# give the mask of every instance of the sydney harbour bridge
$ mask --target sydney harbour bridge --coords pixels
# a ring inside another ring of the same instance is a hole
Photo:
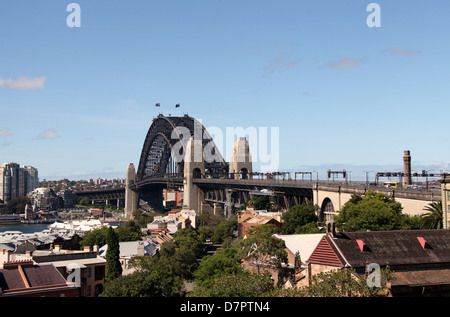
[[[135,208],[137,203],[141,200],[145,201],[152,209],[162,210],[162,191],[166,188],[183,188],[183,204],[187,209],[198,211],[202,209],[205,204],[214,205],[220,204],[227,215],[231,214],[235,208],[248,201],[253,195],[258,194],[273,195],[276,204],[285,207],[312,200],[313,196],[311,187],[280,182],[275,179],[258,179],[262,174],[253,172],[249,148],[247,140],[241,137],[236,139],[233,149],[233,154],[230,162],[226,162],[205,127],[197,120],[187,115],[180,117],[167,117],[159,115],[153,122],[148,131],[142,150],[138,167],[135,176],[133,172],[134,165],[129,165],[127,173],[127,190],[131,197],[136,194],[136,199],[129,198],[126,204],[131,204],[128,210]]]
[[[368,189],[383,192],[401,202],[408,214],[418,214],[423,212],[423,208],[431,202],[442,200],[441,192],[432,190],[422,191],[407,190],[400,188],[387,188],[366,184],[323,182],[310,180],[286,178],[284,173],[277,172],[264,174],[253,170],[248,141],[243,137],[239,137],[235,140],[230,162],[225,161],[205,127],[196,119],[187,115],[176,117],[160,115],[153,119],[143,145],[137,170],[131,162],[126,171],[126,189],[97,192],[86,192],[77,194],[90,197],[91,200],[112,199],[125,200],[125,215],[130,216],[132,211],[145,204],[152,210],[163,211],[163,189],[183,190],[183,208],[199,212],[205,208],[220,206],[226,216],[232,215],[236,209],[256,195],[271,195],[275,204],[282,209],[288,209],[295,205],[311,202],[319,206],[319,219],[326,220],[333,216],[351,198],[352,194],[364,194]],[[408,171],[397,173],[401,176],[409,176]]]

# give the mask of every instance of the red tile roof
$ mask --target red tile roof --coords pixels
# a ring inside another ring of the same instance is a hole
[[[444,265],[450,268],[450,230],[443,229],[439,230],[403,230],[360,232],[351,232],[337,233],[335,237],[328,235],[325,236],[311,255],[308,262],[315,263],[338,266],[344,266],[346,262],[350,266],[357,268],[363,268],[369,263],[376,263],[382,266],[410,267],[415,265],[440,266]]]
[[[344,262],[342,258],[341,258],[329,239],[327,239],[327,236],[324,236],[319,243],[316,248],[311,255],[307,262],[314,263],[323,264],[333,266],[344,266]]]
[[[67,286],[66,280],[63,277],[53,265],[35,265],[30,261],[26,261],[22,262],[18,261],[19,262],[9,262],[4,264],[4,269],[0,269],[0,286],[3,292],[7,293],[29,289],[44,289],[50,287],[56,287]]]

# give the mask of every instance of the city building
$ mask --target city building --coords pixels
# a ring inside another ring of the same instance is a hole
[[[163,204],[165,208],[171,208],[179,206],[181,206],[183,196],[183,192],[175,190],[170,190],[164,189],[163,192]]]
[[[349,268],[354,268],[357,278],[364,278],[368,275],[367,269],[370,264],[375,265],[380,268],[388,268],[394,272],[394,280],[390,282],[388,296],[450,296],[450,230],[443,229],[439,230],[403,230],[381,231],[351,232],[335,232],[332,225],[316,247],[307,261],[308,267],[304,273],[310,283],[312,277],[318,273]]]
[[[78,289],[77,296],[86,297],[95,297],[103,291],[103,281],[106,276],[106,260],[98,254],[99,250],[98,246],[86,247],[82,250],[75,251],[62,249],[60,245],[55,245],[53,249],[43,250],[39,250],[32,252],[31,256],[33,261],[39,265],[48,264],[52,264],[67,281],[78,284]],[[72,273],[78,274],[78,276],[71,276]],[[74,269],[79,271],[74,271]]]
[[[36,265],[32,260],[21,261],[5,262],[0,270],[0,297],[74,297],[78,296],[78,288],[68,283],[52,263]]]
[[[9,201],[19,197],[26,196],[29,192],[40,186],[39,185],[38,171],[36,168],[29,166],[20,166],[19,164],[11,162],[13,163],[5,163],[0,166],[0,199],[6,203]]]
[[[79,250],[80,246],[79,245],[81,239],[78,234],[53,231],[47,229],[40,232],[28,233],[24,233],[20,231],[6,231],[0,232],[0,250],[2,249],[12,251],[8,254],[9,258],[6,258],[5,254],[0,253],[0,263],[7,260],[18,260],[22,258],[23,254],[37,250],[52,248],[52,246],[57,244],[66,249]]]
[[[264,210],[260,210],[258,211],[253,209],[253,207],[247,207],[247,209],[238,216],[238,237],[243,237],[247,230],[256,226],[261,225],[268,224],[272,224],[278,227],[281,232],[282,224],[282,217],[280,212],[268,212]]]
[[[181,229],[196,228],[197,218],[195,211],[191,210],[183,209],[181,210],[174,210],[169,212],[167,216],[155,216],[153,222],[147,224],[147,230],[148,232],[152,231],[156,229],[167,229],[168,233],[173,234]]]
[[[58,196],[62,199],[64,208],[70,208],[75,206],[77,202],[77,197],[75,193],[71,190],[67,189],[63,189],[63,190],[58,191],[57,196]]]
[[[0,255],[1,263],[6,263],[6,268],[10,268],[9,263],[26,263],[35,267],[44,267],[48,264],[55,269],[51,274],[60,276],[59,280],[66,282],[77,292],[72,296],[94,297],[101,293],[103,286],[103,280],[106,275],[106,260],[98,254],[99,251],[98,246],[86,247],[82,250],[63,249],[61,245],[56,244],[47,249],[38,250],[32,248],[21,253],[17,253],[7,249],[0,249]],[[42,276],[43,281],[48,277]],[[42,274],[49,274],[45,270]],[[36,271],[36,279],[39,278]],[[0,284],[1,282],[1,274],[0,276]],[[77,270],[75,273],[73,269]]]
[[[47,211],[57,210],[59,208],[63,206],[63,200],[55,192],[52,188],[36,188],[31,192],[26,195],[30,198],[32,206],[36,206],[37,209]]]
[[[147,224],[147,229],[150,231],[156,229],[167,229],[170,234],[173,234],[179,230],[182,229],[182,222],[178,220],[175,216],[171,215],[167,215],[169,216],[155,216],[153,221],[152,222]]]
[[[59,222],[55,222],[48,226],[51,232],[55,232],[61,234],[77,234],[83,236],[85,232],[90,231],[95,229],[99,229],[105,226],[111,226],[107,223],[104,223],[97,219],[89,219],[85,220],[78,220]]]
[[[273,237],[283,240],[285,242],[288,261],[286,265],[291,273],[291,277],[288,281],[288,287],[297,287],[302,285],[305,281],[305,275],[304,273],[307,267],[307,261],[325,234],[326,233],[319,233],[317,234],[298,234],[286,235],[274,234]]]
[[[153,256],[160,247],[160,244],[153,240],[146,240],[144,241],[133,241],[119,242],[119,260],[121,264],[122,268],[122,275],[126,275],[131,273],[135,271],[135,269],[129,265],[131,260],[135,257],[140,256]],[[107,244],[99,249],[99,256],[105,258],[108,248]]]

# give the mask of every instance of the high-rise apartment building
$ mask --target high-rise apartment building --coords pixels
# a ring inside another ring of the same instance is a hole
[[[9,201],[18,197],[25,196],[31,191],[40,186],[39,185],[38,171],[36,168],[29,166],[22,166],[22,168],[19,164],[11,162],[13,163],[5,163],[0,166],[0,199],[4,201],[5,203]]]

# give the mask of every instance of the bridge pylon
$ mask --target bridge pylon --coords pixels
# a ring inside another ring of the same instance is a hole
[[[136,181],[136,174],[135,167],[133,163],[130,163],[128,166],[126,176],[125,199],[125,210],[124,208],[125,217],[130,219],[132,215],[132,213],[137,207],[138,201],[136,192],[130,189],[130,188]]]
[[[194,210],[197,214],[200,210],[201,202],[203,197],[202,192],[198,187],[198,186],[193,183],[193,179],[198,178],[203,178],[205,171],[205,164],[203,154],[202,140],[194,137],[191,137],[187,143],[185,156],[184,161],[184,180],[183,209]]]
[[[248,179],[252,178],[252,160],[249,148],[249,144],[245,137],[238,137],[235,141],[233,145],[233,150],[230,162],[230,172],[234,175],[234,179]]]

